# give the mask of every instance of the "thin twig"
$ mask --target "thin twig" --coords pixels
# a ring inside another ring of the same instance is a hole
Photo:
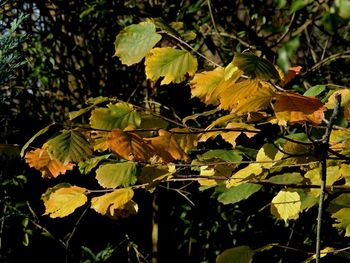
[[[295,15],[295,11],[292,15],[291,19],[285,31],[280,37],[270,48],[276,47],[287,35],[290,32],[291,26],[294,21]]]
[[[211,1],[209,0],[207,0],[207,4],[209,9],[210,16],[214,27],[215,32],[218,34],[219,34],[218,29],[216,25],[216,24],[213,14],[211,5]]]

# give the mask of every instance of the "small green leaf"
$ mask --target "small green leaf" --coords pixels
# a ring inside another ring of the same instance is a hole
[[[92,169],[93,169],[102,161],[108,159],[111,155],[112,154],[108,154],[100,156],[85,160],[84,162],[79,162],[78,166],[79,168],[80,173],[85,174],[86,174],[90,173]]]
[[[73,130],[69,131],[70,130],[63,130],[61,134],[48,141],[48,150],[52,155],[63,163],[66,164],[70,162],[75,162],[77,163],[84,160],[89,158],[92,153],[91,147],[82,134],[78,132]]]
[[[336,212],[343,208],[350,208],[350,193],[345,193],[340,195],[331,201],[327,210],[328,211],[332,213]]]
[[[254,252],[250,247],[246,246],[238,246],[240,247],[236,247],[228,249],[222,252],[216,259],[216,263],[251,263]]]
[[[264,80],[275,79],[279,81],[280,77],[278,72],[272,63],[265,59],[259,57],[251,53],[241,53],[243,54],[236,53],[232,62],[233,65],[237,67],[250,77],[259,79]]]
[[[295,173],[287,173],[274,176],[273,176],[267,180],[270,182],[280,184],[296,184],[300,183],[304,180],[303,176],[299,173],[297,172],[293,172]]]
[[[100,166],[96,171],[96,178],[98,182],[102,187],[109,188],[115,188],[119,186],[128,186],[133,184],[136,182],[137,168],[136,164],[132,162],[126,162],[122,163],[106,164]]]
[[[303,95],[306,96],[317,96],[319,95],[326,90],[326,86],[324,85],[317,85],[313,86],[306,91]]]
[[[225,191],[218,196],[218,201],[224,204],[233,204],[249,198],[250,196],[258,191],[263,187],[260,185],[249,183],[246,183],[223,190]]]
[[[339,16],[344,19],[349,19],[350,17],[350,1],[348,0],[336,0],[335,3],[337,7],[339,12]]]
[[[140,114],[129,104],[124,102],[120,102],[120,103],[108,105],[108,108],[97,108],[92,111],[90,119],[90,124],[92,128],[106,130],[111,130],[115,128],[124,129],[129,126],[139,127],[141,122]]]
[[[201,155],[199,155],[197,156],[198,160],[202,161],[206,160],[215,159],[220,159],[224,161],[231,162],[240,162],[242,159],[242,157],[240,153],[234,150],[223,150],[217,149],[219,150],[210,150]]]
[[[161,35],[156,33],[156,29],[154,24],[150,22],[141,22],[141,23],[128,26],[121,31],[116,38],[115,45],[115,56],[118,56],[123,64],[125,64],[129,66],[137,63],[141,61],[145,56],[156,44],[161,39]]]

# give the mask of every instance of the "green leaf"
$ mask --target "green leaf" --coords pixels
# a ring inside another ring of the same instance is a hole
[[[134,194],[133,190],[129,188],[124,188],[122,189],[118,189],[110,193],[105,194],[101,196],[92,198],[91,201],[91,208],[95,210],[97,212],[103,215],[110,214],[108,215],[114,216],[115,212],[119,209],[120,209],[131,200]]]
[[[254,252],[250,247],[246,246],[238,246],[240,247],[236,247],[228,249],[222,252],[216,259],[216,263],[251,263]]]
[[[270,182],[280,184],[296,184],[300,183],[304,180],[303,176],[299,173],[297,172],[293,172],[295,173],[287,173],[274,176],[273,176],[267,180]]]
[[[125,28],[117,35],[115,43],[115,56],[118,56],[123,64],[125,64],[129,66],[137,63],[141,61],[145,56],[156,44],[161,39],[161,35],[156,33],[156,29],[154,24],[149,22],[142,22],[138,24],[131,25]]]
[[[95,129],[110,130],[117,128],[124,129],[129,126],[137,127],[140,126],[141,121],[140,114],[129,104],[124,102],[120,102],[120,103],[108,105],[108,108],[98,108],[92,111],[90,119],[90,123],[91,127]]]
[[[220,159],[224,161],[231,162],[240,162],[242,159],[242,157],[240,153],[234,150],[223,150],[217,149],[219,150],[210,150],[201,155],[197,155],[198,160],[202,161],[206,160],[215,159]]]
[[[86,198],[87,189],[75,186],[69,187],[63,187],[53,191],[48,195],[44,198],[45,211],[45,215],[50,215],[51,218],[64,217],[74,212],[76,208],[77,208],[83,205],[87,202],[87,196]]]
[[[271,203],[271,212],[275,217],[279,219],[282,219],[286,222],[291,219],[297,219],[301,210],[301,202],[299,193],[295,191],[283,190],[281,190],[273,199]]]
[[[22,148],[20,152],[21,159],[22,157],[23,159],[24,153],[25,151],[32,142],[38,137],[42,135],[48,131],[51,126],[53,126],[53,124],[51,124],[47,126],[40,130],[28,140]]]
[[[165,48],[155,48],[151,50],[149,55],[145,58],[145,67],[147,79],[149,79],[153,81],[157,81],[161,76],[165,78],[161,81],[161,85],[172,83],[179,83],[185,80],[186,75],[193,76],[197,69],[197,59],[185,50],[176,49],[168,47]]]
[[[333,224],[333,226],[337,228],[344,229],[345,231],[345,237],[350,236],[350,208],[345,208],[341,209],[337,212],[333,214],[332,213],[332,218],[335,218],[337,223]]]
[[[79,168],[80,173],[85,174],[87,174],[91,172],[91,170],[95,168],[100,162],[109,158],[112,154],[108,154],[104,155],[88,159],[83,162],[79,162],[78,166]]]
[[[290,14],[295,12],[303,8],[308,4],[310,3],[310,0],[293,0],[293,1],[290,8],[290,12],[289,12]]]
[[[335,4],[337,7],[339,12],[339,16],[344,19],[349,19],[350,17],[350,1],[348,0],[336,0],[335,3]]]
[[[259,79],[264,80],[275,79],[279,81],[280,77],[278,72],[272,63],[265,59],[259,57],[251,53],[241,53],[243,54],[236,53],[232,62],[233,65],[237,67],[250,77]]]
[[[61,134],[48,141],[48,150],[55,158],[59,160],[63,163],[66,164],[70,162],[75,162],[77,163],[84,160],[89,158],[92,153],[91,147],[82,134],[78,132],[73,130],[69,131],[70,130],[63,130]]]
[[[100,97],[95,98],[91,98],[87,100],[87,103],[91,104],[91,105],[85,108],[79,109],[81,110],[69,112],[69,119],[72,120],[86,113],[92,109],[97,105],[108,101],[109,99],[106,97],[98,96]]]
[[[332,213],[338,211],[343,208],[350,208],[350,193],[347,193],[339,195],[337,198],[336,198],[331,201],[327,210],[328,211]]]
[[[317,85],[313,86],[306,91],[303,95],[306,96],[317,96],[319,95],[326,90],[326,86],[324,85]]]
[[[218,196],[218,201],[226,205],[227,204],[233,204],[249,198],[250,196],[258,191],[263,187],[260,185],[249,183],[245,183],[227,189],[222,193]]]
[[[105,164],[100,166],[96,171],[96,178],[98,182],[102,187],[109,188],[115,188],[119,186],[128,186],[133,184],[136,182],[137,168],[136,164],[132,162],[123,162],[125,163]]]

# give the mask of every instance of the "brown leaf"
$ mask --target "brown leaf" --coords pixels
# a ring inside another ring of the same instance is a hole
[[[134,161],[148,161],[151,157],[155,155],[155,150],[150,143],[146,141],[141,137],[134,133],[128,132],[124,132],[119,129],[113,129],[110,133],[107,140],[108,145],[110,150],[123,158],[127,160]]]
[[[298,66],[294,67],[290,67],[288,70],[287,74],[285,78],[283,78],[282,82],[282,86],[283,86],[293,79],[295,76],[299,75],[302,68],[301,66]]]
[[[286,125],[287,123],[291,124],[296,123],[303,123],[307,121],[313,124],[318,125],[321,123],[324,117],[324,112],[326,109],[320,100],[314,97],[308,97],[297,94],[291,93],[278,93],[276,97],[276,101],[274,105],[274,109],[276,117],[280,125]]]
[[[64,164],[58,160],[50,156],[50,155],[45,146],[43,148],[34,150],[26,153],[25,158],[26,162],[30,165],[29,166],[34,168],[42,172],[42,177],[47,178],[54,178],[61,174],[65,174],[67,170],[72,170],[74,166],[74,164],[68,163],[69,164]]]
[[[172,134],[162,129],[158,130],[159,136],[152,138],[150,138],[144,139],[151,143],[154,148],[157,152],[157,155],[162,158],[163,162],[171,162],[175,160],[188,160],[189,157],[187,155],[180,147]]]

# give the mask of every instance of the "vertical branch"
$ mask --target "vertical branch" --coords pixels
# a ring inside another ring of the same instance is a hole
[[[329,145],[330,136],[334,123],[338,116],[340,111],[341,99],[341,95],[336,93],[335,99],[336,99],[333,113],[328,123],[326,133],[323,139],[320,141],[315,150],[320,153],[321,165],[321,183],[320,190],[319,203],[317,221],[317,226],[316,249],[316,263],[320,263],[320,256],[321,246],[320,248],[321,240],[321,233],[323,206],[324,201],[326,184],[327,170],[327,161]]]
[[[158,255],[158,221],[157,217],[158,215],[158,211],[157,196],[155,193],[153,196],[153,201],[152,205],[153,209],[152,218],[152,263],[157,263]]]

